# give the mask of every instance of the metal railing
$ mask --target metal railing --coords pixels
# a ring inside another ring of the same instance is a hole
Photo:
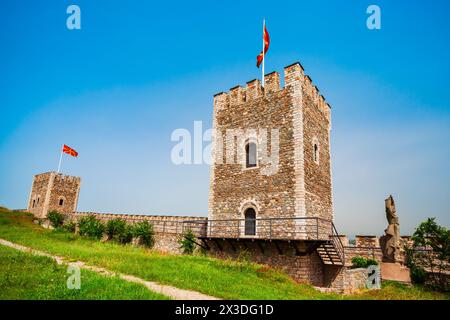
[[[331,240],[335,249],[339,256],[343,265],[345,265],[345,249],[340,237],[339,238],[339,234],[336,229],[334,223],[330,223],[332,224],[332,233],[330,237]]]
[[[214,238],[252,238],[274,240],[330,240],[330,236],[336,233],[332,221],[317,217],[287,217],[283,218],[236,219],[211,220],[203,221],[185,221],[183,229],[190,229],[198,236]],[[338,238],[339,246],[343,248],[342,244]]]

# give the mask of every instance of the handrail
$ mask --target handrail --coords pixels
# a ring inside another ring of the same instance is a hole
[[[251,225],[245,223],[250,221],[243,218],[229,219],[221,219],[201,221],[185,221],[185,224],[195,232],[193,229],[198,229],[198,236],[203,236],[219,238],[249,238],[247,237],[273,240],[272,239],[302,240],[329,240],[330,235],[333,233],[332,221],[318,217],[272,217],[268,218],[259,218],[251,220]],[[246,229],[246,225],[250,228],[251,232]]]
[[[331,237],[335,248],[341,260],[343,265],[345,265],[345,250],[342,242],[340,238],[334,223],[332,223],[332,237]]]

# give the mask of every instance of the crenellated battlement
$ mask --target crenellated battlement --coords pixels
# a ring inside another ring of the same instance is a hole
[[[35,181],[39,182],[40,181],[48,181],[53,174],[56,181],[77,182],[81,182],[81,178],[79,177],[72,176],[63,174],[62,173],[58,173],[54,171],[38,174],[34,176]]]
[[[59,173],[55,173],[55,181],[61,182],[72,183],[80,183],[82,178],[73,176],[67,175],[66,175]]]
[[[318,88],[313,82],[309,75],[305,75],[303,66],[298,62],[284,67],[284,87],[281,87],[280,78],[280,74],[275,71],[264,75],[265,87],[262,87],[260,79],[255,79],[247,82],[245,87],[238,85],[230,89],[229,92],[220,92],[214,96],[214,104],[215,108],[220,109],[227,106],[236,106],[260,99],[269,99],[276,94],[292,94],[290,87],[298,87],[302,88],[303,95],[308,96],[323,114],[329,119],[330,115],[330,106]]]

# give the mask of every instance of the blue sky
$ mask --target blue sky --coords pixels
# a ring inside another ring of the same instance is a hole
[[[205,128],[211,125],[212,95],[260,76],[254,60],[261,48],[261,21],[265,16],[271,39],[271,47],[267,57],[266,71],[282,71],[284,66],[300,61],[333,108],[332,146],[335,218],[340,232],[350,234],[382,234],[385,227],[384,198],[391,193],[396,197],[402,233],[410,233],[419,222],[434,215],[442,225],[450,226],[450,49],[448,15],[450,3],[444,0],[426,1],[239,1],[233,2],[203,1],[178,1],[151,3],[147,1],[1,1],[0,8],[0,203],[13,208],[25,208],[33,174],[56,169],[62,143],[72,146],[81,154],[78,159],[64,158],[62,172],[83,177],[78,210],[86,211],[148,213],[183,215],[206,215],[209,184],[209,169],[208,165],[174,166],[170,158],[172,130],[179,128],[193,129],[194,120],[202,120]],[[66,9],[72,3],[81,7],[82,30],[66,29]],[[366,9],[371,4],[380,5],[382,15],[382,30],[368,30]]]

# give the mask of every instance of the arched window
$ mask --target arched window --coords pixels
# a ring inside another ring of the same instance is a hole
[[[257,148],[256,143],[252,142],[248,142],[245,147],[246,157],[246,168],[252,168],[257,166]]]
[[[33,198],[32,207],[33,208],[34,208],[36,204],[36,200],[34,199]]]
[[[59,206],[63,206],[64,202],[64,200],[65,199],[61,198],[59,200]]]
[[[252,208],[248,208],[245,212],[244,214],[245,218],[245,235],[256,235],[256,213],[254,209]]]

